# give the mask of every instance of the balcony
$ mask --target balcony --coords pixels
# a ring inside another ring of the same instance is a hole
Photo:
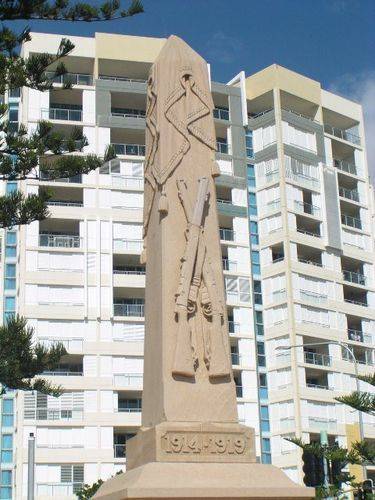
[[[329,384],[325,385],[313,382],[307,382],[306,385],[308,388],[324,390],[333,390],[327,385]]]
[[[318,179],[295,169],[290,170],[288,167],[286,172],[288,177],[292,180],[304,187],[308,189],[311,189],[316,191],[320,189],[320,183]]]
[[[326,294],[321,294],[308,290],[302,290],[301,288],[300,293],[300,299],[304,301],[318,305],[326,303],[328,298]]]
[[[325,133],[332,135],[338,138],[352,143],[358,145],[362,144],[361,143],[360,137],[357,135],[344,129],[339,128],[331,126],[331,125],[326,124],[325,123],[324,128]]]
[[[229,116],[229,110],[228,108],[220,107],[215,107],[213,111],[213,117],[217,119],[228,121],[229,121],[230,117]]]
[[[240,323],[236,322],[235,322],[232,320],[228,320],[228,325],[229,333],[232,334],[239,334],[240,332]]]
[[[127,144],[115,143],[111,143],[111,144],[114,148],[116,155],[140,156],[145,156],[145,145],[137,144]]]
[[[220,236],[220,240],[233,242],[235,239],[235,232],[231,229],[224,228],[220,228],[219,231]]]
[[[124,189],[137,190],[142,191],[144,186],[144,181],[142,177],[137,177],[117,175],[112,175],[112,187],[117,188]]]
[[[344,299],[345,302],[361,306],[368,307],[367,295],[367,291],[365,290],[348,285],[343,285]]]
[[[295,200],[295,204],[294,205],[295,211],[299,212],[299,213],[311,215],[315,217],[319,217],[320,215],[320,208],[309,203],[302,201]]]
[[[140,413],[142,410],[142,400],[139,398],[135,399],[119,399],[118,402],[118,412],[131,413]]]
[[[343,279],[346,281],[357,284],[359,285],[366,286],[366,278],[364,275],[360,273],[347,270],[343,270]]]
[[[143,373],[119,373],[113,375],[113,381],[115,386],[126,387],[128,391],[130,387],[135,389],[133,390],[140,390],[143,385]]]
[[[50,107],[49,109],[42,109],[41,118],[45,120],[57,120],[74,121],[78,122],[82,121],[82,109],[59,108]]]
[[[114,444],[114,457],[117,458],[126,458],[126,444]]]
[[[242,398],[243,396],[243,386],[241,385],[237,385],[236,383],[236,397],[238,398]]]
[[[339,196],[351,200],[351,201],[360,202],[359,196],[359,192],[355,189],[347,189],[343,187],[339,187]]]
[[[358,229],[362,230],[362,224],[361,219],[351,216],[345,214],[341,214],[341,221],[343,225],[344,225]]]
[[[99,75],[99,79],[101,80],[112,81],[126,82],[135,83],[147,83],[146,79],[135,78],[123,76],[117,76],[103,75]]]
[[[82,352],[83,348],[83,338],[65,338],[41,337],[37,339],[37,342],[48,348],[50,348],[59,343],[63,344],[67,352]]]
[[[308,418],[309,424],[309,430],[314,431],[316,431],[337,432],[337,421],[334,419],[323,418],[315,417],[310,417]]]
[[[66,420],[83,420],[83,408],[62,409],[42,408],[37,408],[33,410],[25,410],[25,419],[28,418],[28,419],[33,418],[39,420],[51,420],[55,421]],[[35,416],[31,416],[31,412],[33,412]],[[27,418],[26,416],[27,411]]]
[[[43,181],[53,182],[72,183],[77,183],[81,184],[82,182],[82,174],[78,174],[74,176],[67,178],[53,178],[53,171],[49,172],[48,170],[41,170],[40,173],[40,180]]]
[[[139,254],[142,250],[143,246],[143,240],[139,239],[116,238],[113,241],[114,252],[135,253]]]
[[[231,361],[232,365],[240,365],[241,363],[241,357],[239,353],[237,352],[231,352]]]
[[[93,76],[89,74],[73,73],[67,73],[63,75],[58,76],[54,76],[55,74],[54,72],[46,71],[45,74],[47,78],[51,79],[53,83],[60,84],[66,84],[68,83],[73,85],[77,85],[92,86],[93,84]]]
[[[358,170],[355,164],[349,162],[344,160],[333,159],[334,166],[338,169],[344,172],[354,175],[358,175]]]
[[[302,227],[297,227],[297,232],[303,234],[307,235],[308,236],[317,237],[321,237],[320,233],[316,231],[309,230]]]
[[[372,336],[369,334],[365,334],[362,330],[352,329],[348,329],[347,331],[348,335],[348,339],[352,341],[366,343],[372,344]]]
[[[83,202],[79,201],[74,201],[54,200],[49,200],[47,203],[48,206],[53,206],[72,207],[83,207]]]
[[[230,145],[226,142],[217,141],[217,151],[218,153],[227,155],[231,154]]]
[[[139,118],[144,119],[146,114],[144,110],[138,109],[113,108],[111,108],[111,116],[115,117],[128,118]]]
[[[79,483],[75,482],[65,482],[61,483],[36,483],[36,493],[37,497],[50,498],[56,498],[54,497],[63,498],[76,498],[76,492],[80,490],[83,486],[82,482]]]
[[[83,364],[81,363],[79,364],[61,364],[54,369],[55,370],[48,371],[48,370],[43,372],[43,375],[48,376],[83,376]]]
[[[320,366],[331,366],[331,357],[327,354],[305,351],[304,354],[304,362],[310,364],[312,364]]]
[[[145,268],[141,266],[117,266],[113,268],[113,272],[114,274],[135,275],[145,275],[146,273]]]
[[[281,207],[281,201],[280,199],[276,199],[267,203],[264,208],[264,215],[267,215],[274,212],[279,211],[280,211]]]
[[[222,260],[223,270],[226,271],[231,271],[236,272],[237,270],[237,262],[228,260],[228,258],[223,258]]]
[[[114,303],[114,316],[136,317],[144,317],[144,304],[119,303]]]
[[[274,111],[273,107],[256,113],[248,113],[248,119],[251,120],[255,119],[269,113]]]
[[[39,234],[39,246],[44,247],[67,248],[81,248],[81,239],[79,235],[50,234]]]

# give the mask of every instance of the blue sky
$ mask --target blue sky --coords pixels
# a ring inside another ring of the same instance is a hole
[[[364,106],[367,123],[367,136],[375,134],[375,0],[152,0],[143,0],[145,13],[132,18],[98,23],[34,22],[30,24],[33,30],[89,36],[98,31],[148,36],[165,37],[171,34],[179,35],[211,63],[213,80],[225,82],[241,70],[251,74],[273,63],[277,63],[320,81],[324,88],[335,91],[361,102]],[[375,149],[368,153],[375,164]],[[24,23],[16,23],[21,27]]]

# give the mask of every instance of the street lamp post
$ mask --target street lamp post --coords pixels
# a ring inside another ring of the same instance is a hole
[[[339,345],[347,351],[353,361],[354,365],[356,384],[356,391],[360,392],[359,382],[358,375],[358,366],[357,359],[351,349],[344,342],[337,340],[328,341],[302,344],[286,346],[279,346],[274,350],[289,350],[300,347],[307,347],[327,345]],[[360,440],[363,441],[364,439],[364,433],[362,413],[359,409],[358,411],[359,429],[360,436]],[[367,475],[366,467],[363,465],[363,474],[365,480]]]

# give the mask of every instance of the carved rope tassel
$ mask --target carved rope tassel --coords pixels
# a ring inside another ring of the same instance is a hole
[[[158,209],[160,214],[168,214],[168,201],[165,190],[165,187],[163,186],[161,195],[159,199]]]
[[[217,177],[221,175],[220,169],[218,164],[217,161],[213,160],[211,168],[211,173],[212,177]]]
[[[146,264],[147,255],[146,248],[146,244],[144,241],[144,246],[140,256],[140,264],[144,265],[145,264]]]

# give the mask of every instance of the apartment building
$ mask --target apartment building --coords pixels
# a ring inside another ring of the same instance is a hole
[[[240,422],[255,428],[257,460],[279,466],[295,481],[303,482],[301,452],[283,438],[297,434],[307,441],[317,440],[322,429],[330,440],[346,445],[359,436],[358,415],[335,402],[334,397],[355,388],[355,358],[360,373],[368,373],[374,365],[374,296],[373,197],[368,179],[361,106],[323,90],[319,83],[275,65],[246,78],[243,71],[227,84],[212,82],[218,163],[222,175],[217,178],[217,199],[231,345],[231,358],[236,382]],[[27,317],[36,339],[49,345],[60,339],[68,351],[58,368],[45,376],[66,389],[59,399],[35,393],[8,393],[1,401],[0,499],[22,499],[27,495],[27,444],[30,432],[36,436],[35,496],[39,499],[73,499],[81,484],[107,478],[126,467],[126,443],[141,423],[144,322],[145,270],[139,259],[142,246],[143,177],[145,130],[146,77],[165,40],[97,33],[94,38],[70,37],[76,47],[65,63],[75,88],[62,91],[60,78],[49,93],[24,89],[6,97],[14,127],[23,122],[31,132],[39,119],[48,119],[68,137],[75,126],[81,128],[89,143],[80,154],[104,154],[107,144],[114,144],[118,160],[86,175],[52,181],[41,164],[43,179],[3,185],[3,192],[19,188],[28,194],[53,189],[49,219],[4,232],[2,257],[3,319],[16,312]],[[24,46],[24,55],[57,49],[62,36],[32,33],[32,41]],[[373,421],[364,416],[363,429],[366,438],[375,439]]]

